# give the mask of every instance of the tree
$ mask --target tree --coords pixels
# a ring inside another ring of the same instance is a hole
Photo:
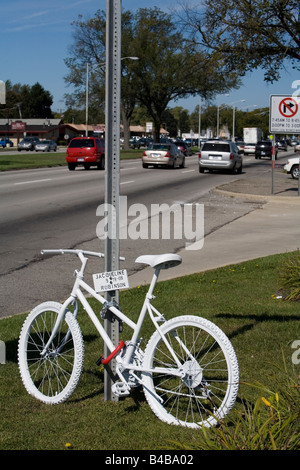
[[[14,85],[8,80],[6,84],[7,95],[6,100],[6,105],[0,106],[0,116],[11,118],[51,118],[52,116],[51,106],[53,103],[53,98],[49,91],[45,90],[38,82],[32,86],[26,85],[22,85],[18,83]]]
[[[189,133],[191,128],[190,116],[189,115],[188,110],[185,109],[179,106],[176,106],[170,110],[171,114],[174,116],[176,123],[176,132],[175,137],[180,136],[181,133]]]
[[[222,71],[222,61],[217,63],[210,61],[206,53],[196,50],[187,43],[182,33],[178,30],[171,16],[156,8],[150,9],[144,8],[137,11],[136,17],[135,32],[133,50],[135,56],[139,57],[139,61],[134,66],[137,85],[137,100],[145,106],[154,123],[155,132],[154,139],[158,141],[162,120],[162,116],[171,101],[195,95],[200,95],[207,100],[216,94],[227,91],[239,83],[235,73],[224,75]]]
[[[215,94],[225,92],[239,84],[236,72],[223,76],[223,62],[213,63],[207,54],[197,51],[188,44],[177,28],[171,17],[157,8],[153,9],[139,9],[135,15],[127,11],[122,13],[122,57],[128,57],[133,56],[138,57],[139,61],[122,60],[122,77],[121,102],[124,130],[129,129],[129,124],[137,102],[145,107],[149,116],[153,121],[155,129],[155,139],[158,140],[164,113],[171,101],[198,94],[207,99]],[[70,72],[66,78],[67,82],[75,86],[78,99],[85,90],[86,63],[90,62],[96,66],[104,62],[105,52],[105,12],[98,11],[95,17],[87,21],[83,21],[81,16],[73,25],[75,29],[72,51],[72,57],[65,60]],[[104,81],[100,72],[97,77],[98,89],[103,91]]]
[[[66,83],[74,86],[75,90],[72,94],[66,96],[68,106],[72,108],[81,103],[85,108],[86,104],[86,84],[87,64],[89,64],[89,87],[88,91],[89,121],[100,123],[104,116],[105,104],[105,66],[106,18],[106,11],[98,10],[93,18],[86,20],[80,15],[77,20],[72,23],[74,30],[73,37],[74,43],[70,49],[72,55],[64,61],[70,71],[65,78]],[[136,99],[135,84],[131,67],[132,63],[129,57],[132,57],[131,49],[133,29],[132,22],[132,14],[128,11],[122,13],[122,57],[127,59],[121,61],[122,70],[121,73],[121,110],[125,141],[128,145],[130,133],[129,130],[130,122],[136,103]]]
[[[204,0],[198,7],[185,5],[184,9],[185,13],[181,17],[189,31],[192,44],[206,50],[210,54],[211,58],[217,60],[221,57],[228,72],[237,70],[242,76],[248,71],[261,67],[265,72],[265,80],[272,82],[278,80],[280,76],[280,72],[288,60],[294,69],[300,70],[300,5],[299,0],[241,0],[237,2],[233,0]]]

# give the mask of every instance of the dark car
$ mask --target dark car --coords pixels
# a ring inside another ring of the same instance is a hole
[[[278,150],[282,150],[287,151],[287,146],[288,148],[287,142],[284,140],[277,140],[276,143],[276,148],[277,146]]]
[[[25,137],[18,145],[18,150],[19,152],[23,150],[28,151],[32,150],[31,151],[35,150],[35,148],[36,144],[40,141],[38,137]]]
[[[182,153],[186,156],[191,156],[193,153],[191,149],[186,142],[180,141],[176,141],[175,144]]]
[[[273,145],[271,141],[267,140],[268,141],[260,141],[256,144],[255,155],[255,159],[261,159],[261,157],[267,157],[271,159],[272,159],[273,147]],[[276,147],[275,152],[275,159],[277,159],[277,155],[278,151]]]

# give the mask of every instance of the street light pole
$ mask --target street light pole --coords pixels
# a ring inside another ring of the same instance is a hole
[[[87,61],[86,66],[86,136],[88,136],[88,103],[89,85],[89,65]]]

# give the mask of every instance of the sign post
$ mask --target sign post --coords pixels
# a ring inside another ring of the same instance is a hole
[[[272,194],[274,194],[274,178],[275,166],[276,148],[276,137],[275,135],[271,135],[270,137],[272,141]]]
[[[120,171],[120,106],[121,96],[120,92],[121,84],[121,0],[107,0],[106,37],[106,101],[105,168],[105,199],[106,207],[109,212],[108,216],[109,222],[108,232],[105,241],[105,268],[107,272],[118,270],[119,266],[119,213]],[[105,367],[104,378],[104,399],[108,401],[116,401],[119,399],[112,393],[112,386],[115,373],[115,361],[113,360]],[[118,344],[119,329],[119,325],[118,321],[113,321],[108,310],[106,319],[104,320],[106,332],[114,344]],[[118,290],[106,292],[106,299],[108,304],[114,301],[118,303]],[[105,356],[106,358],[111,352],[105,347]]]

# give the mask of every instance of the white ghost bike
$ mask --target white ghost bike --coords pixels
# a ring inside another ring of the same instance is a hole
[[[82,372],[84,359],[84,346],[82,334],[77,319],[79,301],[94,324],[110,353],[107,358],[102,357],[97,361],[105,366],[114,358],[117,379],[112,386],[113,393],[119,397],[128,395],[133,387],[141,385],[148,403],[158,418],[167,423],[195,428],[213,426],[226,416],[233,407],[238,393],[239,373],[238,361],[232,345],[224,333],[214,324],[206,319],[193,315],[183,315],[167,320],[151,303],[154,298],[153,292],[161,269],[165,269],[181,264],[181,257],[175,254],[147,255],[141,256],[135,261],[149,265],[155,270],[138,319],[136,323],[123,313],[118,305],[110,302],[84,281],[84,273],[89,256],[104,257],[102,253],[79,250],[65,250],[45,250],[41,253],[58,254],[75,254],[81,262],[81,270],[75,271],[76,277],[70,297],[62,304],[55,302],[45,302],[33,309],[24,322],[19,338],[18,357],[20,373],[25,387],[29,394],[47,404],[60,404],[69,398],[76,388]],[[109,313],[111,319],[125,323],[133,330],[132,337],[128,340],[113,344],[103,325],[103,321]],[[140,332],[147,312],[152,320],[154,331],[145,349],[141,349]],[[94,312],[82,291],[83,289],[103,305],[100,316]],[[124,286],[124,279],[117,278],[117,288]]]

